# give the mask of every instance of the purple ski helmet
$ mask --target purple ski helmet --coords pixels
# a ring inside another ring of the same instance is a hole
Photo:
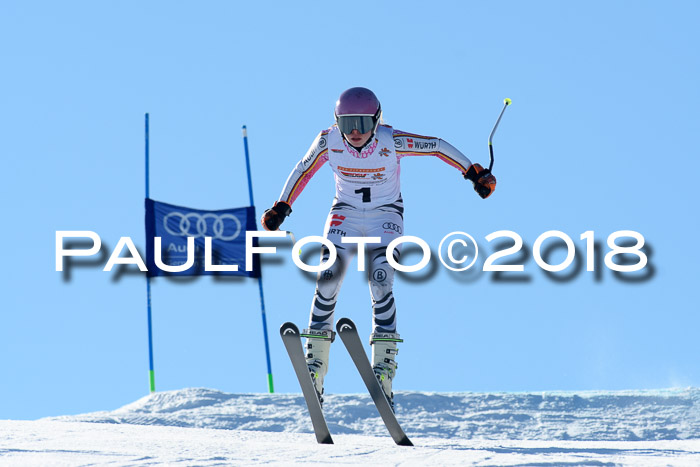
[[[375,132],[379,122],[381,113],[381,105],[375,94],[371,90],[361,87],[354,87],[343,92],[336,103],[335,110],[336,123],[343,134],[350,134],[355,129],[363,134],[369,131]]]

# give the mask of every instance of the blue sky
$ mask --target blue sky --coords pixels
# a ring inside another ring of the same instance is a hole
[[[592,229],[601,243],[616,230],[640,231],[651,249],[649,278],[638,282],[623,281],[604,266],[597,274],[581,271],[565,282],[550,278],[526,255],[524,281],[495,281],[491,272],[451,273],[436,261],[431,274],[403,274],[394,283],[402,345],[395,389],[434,391],[525,391],[652,388],[700,385],[698,358],[697,233],[699,68],[696,2],[469,2],[239,3],[229,2],[4,2],[0,10],[0,49],[4,67],[0,105],[4,265],[0,278],[0,418],[19,419],[113,409],[148,394],[145,278],[134,268],[123,274],[101,272],[105,260],[84,262],[67,276],[54,271],[56,230],[96,231],[109,251],[126,235],[145,253],[143,118],[148,111],[151,119],[151,196],[160,201],[203,209],[221,209],[249,204],[240,126],[248,125],[257,212],[274,203],[289,173],[319,131],[331,125],[334,101],[346,87],[367,86],[380,97],[386,122],[401,130],[442,137],[477,162],[488,163],[487,137],[506,96],[513,100],[495,137],[497,192],[481,201],[456,170],[432,157],[402,160],[402,188],[406,206],[405,233],[426,239],[434,251],[445,234],[459,229],[473,235],[487,254],[495,250],[484,238],[495,230],[515,230],[530,249],[539,235],[551,229],[566,232],[584,254],[579,234]],[[235,393],[267,391],[258,291],[255,282],[206,278],[153,281],[155,367],[157,390],[204,386]],[[307,324],[314,279],[294,266],[287,243],[279,242],[279,255],[264,262],[263,271],[275,387],[278,392],[300,392],[277,332],[284,320]],[[320,234],[334,193],[331,169],[325,166],[305,189],[284,226],[300,237]],[[349,316],[368,336],[371,322],[369,291],[363,274],[350,271],[341,291],[335,317]],[[340,344],[332,346],[327,392],[362,392],[362,384]]]

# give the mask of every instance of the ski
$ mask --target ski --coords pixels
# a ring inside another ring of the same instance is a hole
[[[300,385],[311,419],[316,438],[319,444],[334,444],[325,420],[306,362],[299,330],[293,323],[287,322],[282,325],[280,329],[280,334],[291,361]]]
[[[355,324],[349,318],[342,318],[337,322],[336,329],[349,353],[373,400],[378,411],[390,434],[397,445],[406,446],[413,446],[413,444],[409,439],[399,424],[393,411],[392,410],[376,377],[365,352],[358,334]]]

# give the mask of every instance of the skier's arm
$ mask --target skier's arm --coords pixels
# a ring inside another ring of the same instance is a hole
[[[324,163],[328,160],[326,136],[329,132],[326,129],[317,136],[304,157],[300,160],[292,171],[287,180],[278,200],[272,208],[266,210],[261,220],[263,227],[267,230],[277,230],[287,216],[292,212],[291,206],[295,200],[303,190],[307,183]]]
[[[452,166],[458,169],[464,176],[472,164],[470,160],[458,150],[446,141],[439,138],[419,135],[394,130],[394,143],[398,159],[408,156],[435,156]]]
[[[316,138],[303,158],[297,164],[289,176],[283,189],[278,200],[284,202],[291,206],[313,176],[328,159],[327,138],[328,130],[323,130]]]
[[[483,198],[487,198],[495,189],[497,179],[479,164],[474,164],[463,154],[453,146],[444,140],[438,138],[412,134],[394,130],[394,142],[398,159],[408,156],[435,156],[459,170],[465,179],[472,181],[475,191]]]

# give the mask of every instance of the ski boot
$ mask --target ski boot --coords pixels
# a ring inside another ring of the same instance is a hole
[[[373,370],[381,386],[385,396],[391,407],[394,412],[394,404],[392,388],[392,383],[398,367],[394,357],[398,354],[397,342],[403,342],[398,333],[393,333],[375,332],[370,337],[370,343],[372,347],[372,358]]]
[[[328,330],[322,330],[304,329],[301,336],[307,338],[306,349],[306,362],[321,406],[323,406],[323,395],[324,391],[323,386],[324,378],[328,371],[329,355],[330,346],[335,337],[335,332]]]

